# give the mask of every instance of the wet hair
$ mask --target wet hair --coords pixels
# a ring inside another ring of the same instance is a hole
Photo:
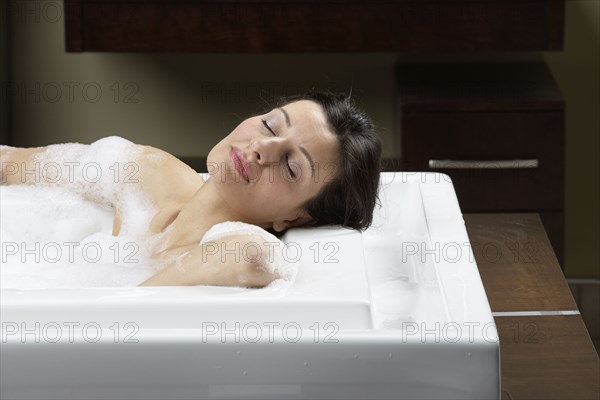
[[[365,230],[372,224],[374,207],[379,204],[378,193],[381,165],[382,143],[375,131],[374,124],[367,114],[358,108],[349,95],[324,91],[313,90],[305,93],[280,98],[270,105],[270,109],[281,107],[297,101],[310,100],[321,106],[332,131],[338,138],[341,150],[341,164],[319,193],[304,203],[303,207],[316,222],[310,226],[337,225],[358,230]]]

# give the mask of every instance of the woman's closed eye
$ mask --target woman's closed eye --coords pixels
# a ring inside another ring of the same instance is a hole
[[[292,169],[290,164],[289,161],[289,157],[286,153],[286,162],[288,170],[292,178],[296,178],[296,175]],[[263,124],[270,133],[274,136],[278,136],[275,132],[268,124],[265,119],[261,119],[262,124]]]
[[[271,128],[268,124],[265,119],[261,119],[262,124],[265,126],[268,131],[270,131],[273,136],[277,136],[277,135]]]

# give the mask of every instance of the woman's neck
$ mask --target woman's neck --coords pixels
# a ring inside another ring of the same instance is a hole
[[[198,245],[205,234],[212,226],[219,223],[229,221],[241,221],[245,222],[246,218],[232,210],[223,200],[216,189],[211,179],[209,179],[201,186],[187,203],[183,205],[179,213],[171,225],[167,239],[162,247],[162,251],[179,247],[194,245]]]

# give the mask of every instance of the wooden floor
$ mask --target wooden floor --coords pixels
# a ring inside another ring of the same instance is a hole
[[[500,338],[501,366],[501,393],[503,399],[600,399],[600,363],[596,352],[547,237],[538,214],[520,214],[465,214],[464,218],[473,251],[496,323]]]

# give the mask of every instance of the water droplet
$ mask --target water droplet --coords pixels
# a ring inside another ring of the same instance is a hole
[[[358,359],[358,355],[356,354],[355,353],[353,357],[355,358],[353,359]]]
[[[238,350],[237,352],[236,350],[236,354],[239,355],[241,354],[241,351]]]
[[[304,362],[303,365],[306,366],[308,365],[308,362]]]
[[[243,375],[247,375],[247,371],[244,370],[242,373]]]
[[[388,358],[392,358],[393,356],[392,352],[391,354],[390,352],[388,355]]]
[[[470,352],[466,355],[469,357],[473,356],[472,355],[472,353]]]

